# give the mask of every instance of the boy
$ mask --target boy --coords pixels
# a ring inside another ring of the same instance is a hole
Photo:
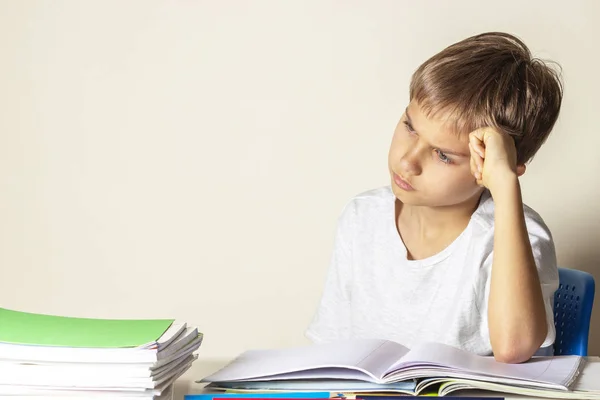
[[[414,72],[410,87],[410,101],[395,130],[389,152],[389,171],[392,185],[358,195],[347,204],[339,219],[333,255],[320,306],[305,335],[316,342],[350,338],[372,337],[394,340],[408,347],[430,341],[445,343],[481,355],[493,355],[498,361],[512,363],[528,360],[540,347],[550,349],[555,337],[552,309],[553,296],[558,284],[557,262],[551,234],[539,215],[522,203],[518,177],[525,172],[525,166],[549,135],[558,116],[562,99],[562,85],[556,73],[539,60],[533,59],[526,45],[515,37],[504,33],[485,33],[458,42],[429,59]]]

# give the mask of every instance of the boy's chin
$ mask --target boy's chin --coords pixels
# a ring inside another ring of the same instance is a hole
[[[418,206],[423,205],[428,202],[424,202],[420,195],[417,191],[412,191],[408,192],[403,190],[404,189],[399,188],[392,184],[392,190],[397,200],[399,200],[402,204]]]
[[[418,191],[412,191],[408,192],[393,186],[392,190],[397,200],[406,205],[423,207],[440,208],[446,208],[461,207],[477,201],[481,195],[481,191],[469,197],[457,199],[450,194],[446,196],[428,196]]]
[[[453,206],[457,204],[448,204],[448,197],[433,198],[430,196],[424,196],[422,192],[416,191],[405,191],[398,187],[392,186],[392,190],[397,200],[406,205],[424,207],[444,207]]]

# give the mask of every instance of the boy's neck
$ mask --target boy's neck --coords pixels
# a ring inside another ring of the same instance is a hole
[[[409,230],[414,239],[415,236],[424,241],[442,236],[457,237],[467,226],[473,213],[478,207],[481,196],[481,193],[462,203],[451,206],[438,207],[418,206],[402,203],[396,199],[396,223],[400,235],[403,236],[403,229]]]

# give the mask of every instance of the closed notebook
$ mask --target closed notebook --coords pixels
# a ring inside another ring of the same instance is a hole
[[[156,319],[152,320],[104,319],[80,318],[40,314],[17,311],[0,308],[0,342],[21,345],[58,346],[81,348],[150,348],[160,345],[157,341],[167,330],[174,321],[169,319]]]
[[[20,396],[29,399],[91,398],[130,399],[135,398],[153,400],[171,397],[173,383],[189,369],[198,356],[194,352],[201,346],[203,335],[194,327],[168,319],[104,319],[82,318],[40,314],[0,309],[0,398]]]
[[[194,328],[190,328],[184,323],[179,323],[169,319],[100,319],[67,317],[23,312],[0,308],[0,352],[2,360],[35,362],[40,363],[48,362],[91,363],[152,363],[154,368],[175,360],[194,347],[199,348],[203,335]]]

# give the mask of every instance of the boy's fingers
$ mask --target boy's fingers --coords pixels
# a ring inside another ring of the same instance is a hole
[[[481,173],[483,168],[483,159],[479,154],[474,148],[472,144],[470,143],[471,158],[474,160],[477,172]]]
[[[485,156],[485,150],[483,146],[479,143],[472,144],[475,151],[480,157],[484,158]]]
[[[481,185],[481,181],[482,177],[480,172],[478,170],[476,164],[475,159],[472,158],[471,161],[471,168],[472,172],[477,184],[480,185]]]
[[[474,131],[469,134],[469,141],[472,142],[478,141],[483,143],[484,130],[481,128]]]
[[[471,172],[475,179],[478,185],[481,185],[482,174],[481,173],[478,169],[476,162],[475,156],[474,156],[470,158],[470,166]]]
[[[488,126],[480,128],[479,128],[469,134],[469,139],[475,139],[479,141],[484,144],[485,144],[486,140],[493,134],[498,132],[496,129]]]
[[[470,135],[469,138],[469,143],[472,147],[472,151],[475,151],[480,157],[484,158],[485,156],[485,147],[483,141],[475,135]]]
[[[472,175],[476,178],[477,178],[477,167],[474,159],[472,155],[470,158],[470,167]]]

